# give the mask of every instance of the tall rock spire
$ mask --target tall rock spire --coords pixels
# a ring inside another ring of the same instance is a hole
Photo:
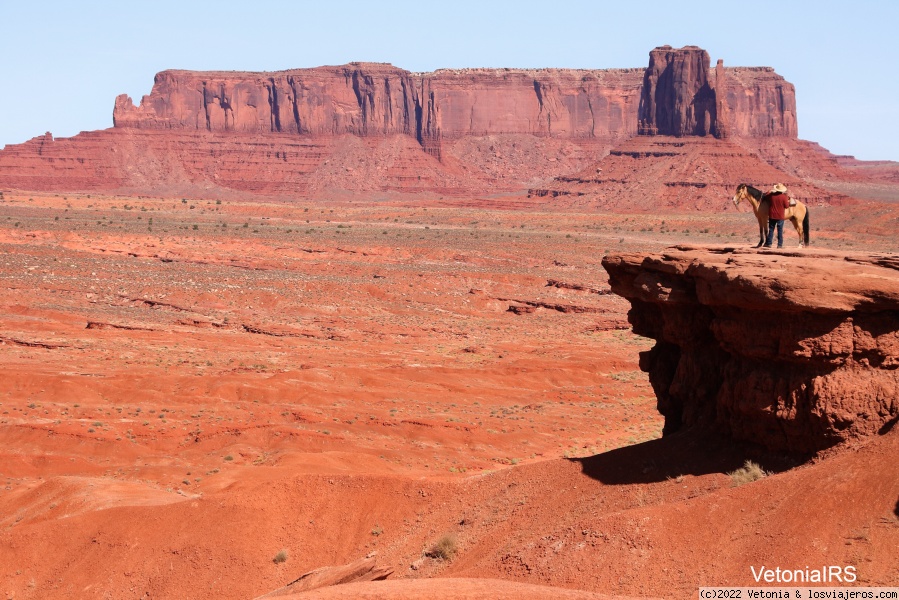
[[[645,135],[659,135],[682,136],[691,135],[723,137],[725,127],[719,127],[719,110],[720,104],[716,91],[719,76],[723,79],[724,68],[717,69],[710,75],[710,60],[707,51],[695,46],[687,46],[675,50],[668,45],[654,48],[650,53],[649,64],[645,72],[639,108],[639,133]]]

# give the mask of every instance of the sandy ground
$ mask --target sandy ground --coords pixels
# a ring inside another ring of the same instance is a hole
[[[720,214],[632,215],[579,212],[519,197],[270,204],[166,198],[5,194],[0,210],[0,598],[254,598],[321,566],[345,564],[371,554],[394,572],[387,583],[362,584],[368,596],[334,588],[309,597],[552,597],[545,586],[574,591],[554,597],[690,597],[701,584],[750,585],[750,566],[857,565],[864,584],[899,585],[899,478],[896,431],[799,466],[786,457],[682,435],[659,440],[662,422],[637,356],[653,343],[628,331],[625,301],[609,294],[601,256],[612,251],[657,250],[679,242],[751,245],[757,239],[753,216],[725,204]],[[813,240],[822,247],[894,251],[899,205],[863,205],[812,210]],[[738,488],[727,474],[750,456],[778,474]],[[485,579],[505,580],[504,596],[478,596]],[[432,557],[430,549],[443,538],[451,540],[452,557]],[[448,595],[445,578],[461,578],[456,595]],[[432,586],[395,581],[434,578]]]

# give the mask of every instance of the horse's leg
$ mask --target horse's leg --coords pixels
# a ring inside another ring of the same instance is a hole
[[[810,227],[809,210],[806,205],[804,208],[804,213],[802,221],[803,233],[803,240],[805,245],[808,246],[810,243]]]
[[[759,225],[760,235],[760,239],[758,247],[762,247],[767,241],[769,230],[769,212],[767,203],[760,203],[756,211],[756,215]]]
[[[795,214],[795,210],[794,213],[790,218],[790,222],[791,221],[799,236],[799,246],[801,249],[804,245],[803,242],[804,238],[802,224]]]

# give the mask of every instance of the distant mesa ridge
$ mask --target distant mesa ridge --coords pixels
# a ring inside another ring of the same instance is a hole
[[[647,69],[574,70],[570,69],[464,69],[415,74],[388,64],[362,63],[267,73],[167,71],[157,74],[152,91],[136,106],[126,94],[117,97],[113,117],[116,128],[201,130],[214,132],[277,133],[374,136],[401,134],[415,137],[427,150],[436,141],[472,135],[524,134],[571,138],[625,138],[640,133],[667,135],[762,136],[797,137],[794,87],[769,68],[725,68],[721,60],[711,69],[708,52],[692,45],[677,50],[664,45],[651,51]]]
[[[356,192],[388,191],[442,193],[537,190],[532,198],[558,195],[546,185],[557,177],[578,174],[627,140],[674,137],[739,142],[754,151],[773,139],[777,145],[798,144],[794,87],[768,67],[711,67],[708,53],[692,45],[679,49],[663,46],[650,51],[648,68],[593,70],[557,69],[447,69],[418,74],[386,64],[361,63],[264,73],[167,70],[156,75],[153,90],[136,105],[126,94],[115,99],[113,128],[56,140],[50,133],[0,150],[0,188],[45,191],[100,191],[162,195],[260,195],[302,197],[333,190]]]

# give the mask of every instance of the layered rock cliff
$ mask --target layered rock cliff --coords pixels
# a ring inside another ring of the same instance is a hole
[[[724,69],[724,78],[717,77],[717,93],[720,103],[722,97],[727,116],[725,128],[728,135],[733,137],[762,138],[778,137],[796,139],[798,132],[795,91],[794,85],[786,81],[770,67],[736,67]]]
[[[723,138],[723,127],[718,127],[717,76],[724,71],[718,67],[712,77],[709,68],[709,57],[706,51],[692,45],[675,51],[668,45],[651,50],[649,65],[645,72],[639,111],[640,133],[677,136],[694,135],[716,135]]]
[[[268,73],[165,71],[157,74],[152,91],[136,105],[126,94],[115,99],[114,128],[59,140],[48,135],[0,150],[0,187],[40,190],[100,190],[153,193],[205,193],[209,190],[298,196],[324,189],[460,192],[518,190],[581,170],[616,146],[641,132],[662,135],[759,139],[796,137],[793,87],[769,69],[710,67],[707,52],[692,46],[677,50],[662,46],[651,52],[649,68],[594,70],[548,69],[469,69],[414,73],[387,64],[363,63]]]
[[[690,427],[706,428],[778,449],[802,452],[816,451],[854,437],[881,433],[899,420],[899,262],[894,256],[742,251],[731,248],[678,247],[661,254],[624,254],[605,257],[603,264],[609,274],[612,291],[631,301],[628,317],[635,333],[658,340],[654,347],[640,356],[640,368],[648,373],[665,423],[666,434]]]
[[[260,133],[288,133],[316,136],[329,136],[343,134],[388,136],[397,133],[415,135],[419,92],[409,72],[384,64],[354,63],[346,66],[295,70],[272,73],[164,71],[156,75],[152,91],[136,108],[127,94],[116,98],[113,119],[115,128],[168,129],[194,131]]]
[[[589,70],[544,69],[540,70],[495,69],[442,70],[418,75],[386,64],[354,63],[344,66],[294,70],[274,73],[164,71],[156,76],[153,89],[136,107],[127,95],[117,97],[113,116],[116,128],[255,133],[286,133],[314,136],[334,136],[344,134],[375,137],[401,134],[413,136],[427,149],[439,154],[439,141],[470,136],[517,134],[571,138],[600,138],[611,140],[632,135],[636,132],[636,109],[642,83],[643,69]]]
[[[645,135],[739,137],[780,137],[795,138],[798,132],[794,86],[775,73],[771,67],[738,68],[725,68],[722,60],[718,60],[716,67],[711,70],[709,55],[704,49],[693,46],[676,49],[663,45],[651,51],[649,65],[645,71],[639,106],[639,132]]]
[[[724,68],[721,60],[713,71],[706,51],[693,46],[677,49],[666,46],[652,50],[648,68],[596,70],[546,69],[464,69],[415,74],[388,64],[364,63],[267,73],[166,71],[157,74],[152,91],[136,107],[127,95],[117,97],[113,117],[116,128],[205,130],[214,132],[289,133],[314,136],[348,134],[364,136],[412,135],[421,142],[475,135],[522,134],[571,138],[625,138],[634,135],[639,127],[647,132],[676,136],[720,134],[726,130],[744,136],[796,136],[794,87],[769,69]],[[727,122],[730,114],[736,117],[733,124]]]

